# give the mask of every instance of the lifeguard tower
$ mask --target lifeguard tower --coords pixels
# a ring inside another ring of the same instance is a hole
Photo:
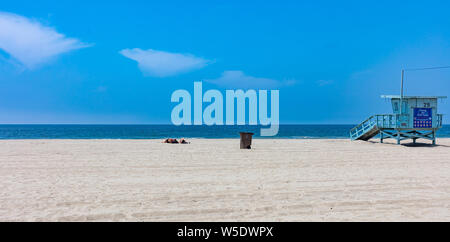
[[[396,140],[398,145],[403,140],[412,139],[414,143],[420,138],[431,140],[433,144],[436,144],[436,131],[442,127],[443,114],[438,114],[438,99],[448,98],[445,96],[403,96],[403,70],[402,73],[402,84],[401,95],[383,95],[382,98],[390,99],[392,104],[393,114],[383,114],[373,115],[349,131],[351,140],[362,140],[367,141],[380,133],[380,141],[382,144],[384,139],[392,138]]]

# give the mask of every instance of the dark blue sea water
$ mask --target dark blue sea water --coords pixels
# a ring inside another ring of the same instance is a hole
[[[163,125],[0,125],[0,139],[157,139],[171,137],[178,138],[182,137],[189,138],[239,138],[239,132],[251,132],[255,133],[255,137],[259,137],[261,126],[185,126]],[[278,136],[270,137],[261,137],[264,138],[349,138],[349,131],[355,125],[280,125]],[[450,137],[450,125],[445,125],[438,133],[438,137]]]

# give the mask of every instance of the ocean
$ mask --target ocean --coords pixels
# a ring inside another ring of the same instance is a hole
[[[251,132],[255,133],[254,137],[267,138],[279,138],[300,139],[313,138],[317,139],[324,138],[340,138],[345,139],[349,138],[349,132],[355,125],[280,125],[278,135],[271,137],[260,137],[260,130],[261,126],[228,126],[224,125],[218,126],[193,126],[155,125],[0,125],[0,139],[159,139],[171,137],[176,138],[239,138],[239,132]],[[450,125],[444,125],[444,127],[438,131],[437,137],[450,137]]]

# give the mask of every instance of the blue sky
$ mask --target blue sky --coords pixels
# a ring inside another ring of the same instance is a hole
[[[193,90],[193,81],[203,81],[203,88],[224,90],[237,88],[280,89],[280,123],[318,124],[358,123],[374,113],[390,113],[390,104],[381,98],[380,94],[399,94],[400,69],[407,68],[450,65],[450,3],[446,1],[243,1],[98,1],[17,1],[4,1],[0,7],[0,123],[169,123],[171,110],[175,104],[170,102],[170,94],[177,89]],[[406,95],[450,95],[450,69],[406,73]],[[444,100],[440,105],[440,113],[450,114],[450,100]],[[444,122],[450,122],[448,115]]]

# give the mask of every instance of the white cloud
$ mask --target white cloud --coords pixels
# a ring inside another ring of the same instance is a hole
[[[160,77],[165,77],[187,72],[205,67],[205,66],[211,62],[211,61],[188,54],[173,53],[162,51],[154,50],[152,49],[144,50],[137,48],[132,49],[125,49],[120,51],[120,54],[137,62],[140,69],[145,75]]]
[[[219,86],[230,88],[245,88],[243,89],[252,88],[273,88],[283,86],[290,86],[296,83],[296,81],[291,79],[292,80],[281,81],[273,79],[256,77],[250,76],[241,71],[224,71],[220,77],[216,79],[206,80],[204,81],[215,84]]]
[[[32,69],[44,63],[61,54],[77,49],[88,47],[88,45],[80,42],[79,40],[72,38],[66,38],[63,34],[56,32],[53,28],[45,26],[34,20],[10,13],[0,12],[0,49],[9,54],[12,59],[20,63],[27,68]]]

